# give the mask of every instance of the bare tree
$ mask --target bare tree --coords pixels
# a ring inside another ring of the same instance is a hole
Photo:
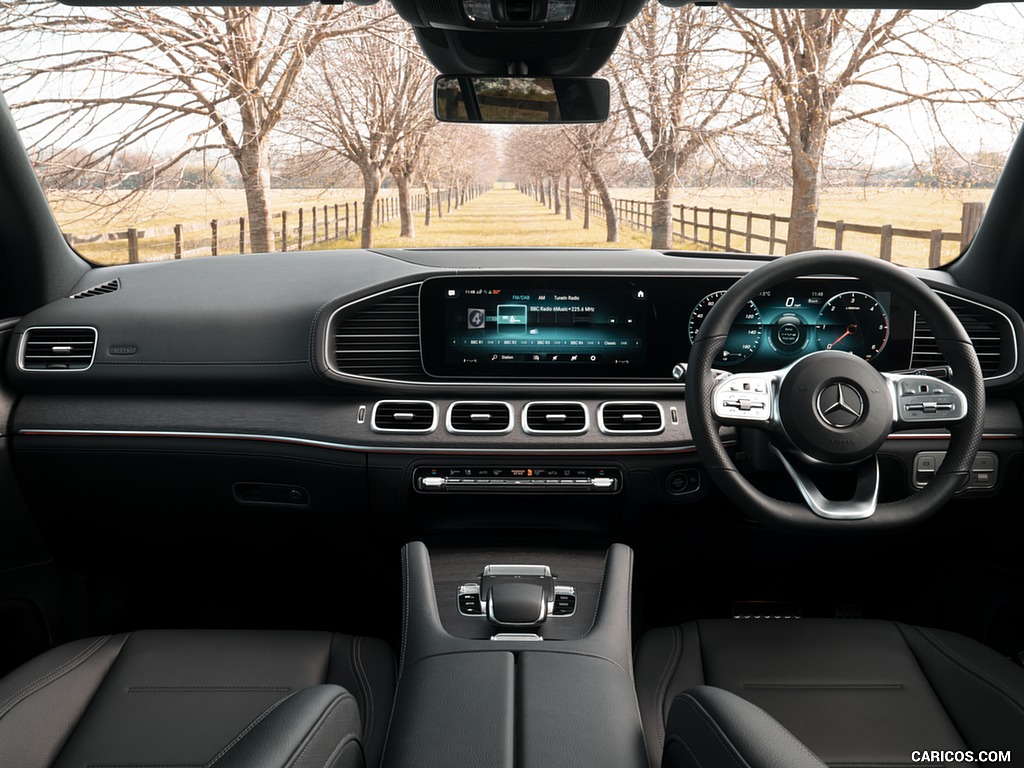
[[[582,124],[563,127],[563,134],[574,152],[584,194],[584,228],[588,229],[590,225],[590,208],[589,197],[591,190],[595,188],[600,199],[606,225],[606,241],[612,243],[619,241],[617,217],[613,201],[605,177],[605,170],[609,162],[620,154],[622,145],[620,128],[613,119],[601,124]]]
[[[614,81],[628,125],[650,167],[654,185],[651,248],[664,249],[671,247],[672,189],[680,172],[693,154],[754,120],[760,113],[742,98],[740,87],[750,64],[751,56],[727,54],[722,48],[723,29],[708,16],[708,10],[691,5],[670,9],[651,1],[628,27],[608,69]]]
[[[327,44],[320,49],[304,83],[299,101],[302,107],[289,123],[290,131],[315,145],[333,151],[359,168],[363,181],[362,248],[373,247],[374,206],[386,174],[391,170],[396,151],[405,142],[410,141],[433,120],[429,102],[431,70],[416,45],[409,29],[383,4],[364,11],[378,22],[372,30],[347,38],[342,45]]]
[[[792,193],[787,253],[814,248],[823,161],[829,130],[858,121],[886,128],[874,121],[881,113],[915,104],[935,110],[942,105],[972,105],[990,108],[1019,99],[1019,87],[1010,92],[985,82],[974,70],[970,61],[993,44],[973,35],[954,41],[946,16],[928,17],[905,9],[865,11],[802,9],[741,11],[727,6],[721,8],[766,72],[759,90],[789,150],[792,179]]]
[[[19,52],[3,61],[2,74],[5,90],[14,94],[12,109],[23,113],[22,130],[32,139],[29,149],[34,155],[49,149],[85,148],[86,154],[71,172],[103,169],[116,181],[115,159],[127,148],[146,148],[153,154],[152,177],[160,176],[189,155],[227,152],[237,165],[244,185],[253,250],[267,251],[273,248],[269,199],[270,187],[269,142],[307,61],[324,42],[364,27],[368,23],[348,6],[312,4],[293,8],[221,7],[148,7],[72,8],[55,3],[31,0],[4,4],[0,10],[0,36],[7,50]]]
[[[400,237],[412,239],[415,235],[415,227],[412,212],[412,190],[416,178],[423,169],[425,157],[428,152],[429,129],[435,122],[429,111],[424,110],[420,124],[413,127],[397,145],[390,164],[391,174],[395,181],[399,196]],[[427,195],[429,207],[429,186]]]

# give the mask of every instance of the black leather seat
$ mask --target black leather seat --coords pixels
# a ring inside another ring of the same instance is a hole
[[[1024,669],[985,646],[953,633],[876,620],[713,620],[653,630],[643,637],[635,655],[638,696],[652,767],[661,766],[667,727],[671,744],[666,765],[735,765],[734,758],[741,754],[749,765],[816,765],[814,757],[805,753],[800,742],[823,762],[835,767],[874,766],[944,765],[950,755],[924,755],[920,753],[1010,751],[1016,760],[1024,759]],[[693,686],[712,686],[739,696],[757,707],[736,703],[735,697]],[[721,761],[696,754],[712,743],[721,753]],[[739,742],[757,742],[765,749],[752,757]],[[800,741],[787,742],[788,735],[755,707],[765,711]]]
[[[50,650],[0,680],[0,765],[21,768],[96,768],[100,766],[269,766],[377,766],[380,760],[396,683],[393,651],[383,641],[322,632],[253,631],[144,631],[77,641]]]

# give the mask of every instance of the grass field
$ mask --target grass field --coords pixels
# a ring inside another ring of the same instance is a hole
[[[50,198],[63,230],[79,237],[126,230],[130,225],[147,233],[139,242],[141,261],[171,258],[173,254],[172,226],[177,223],[192,225],[185,233],[185,256],[210,254],[210,220],[219,220],[219,253],[238,252],[238,217],[246,215],[242,190],[149,191],[126,202],[107,199],[108,207],[97,207],[83,192]],[[439,219],[435,213],[431,227],[424,227],[422,213],[417,214],[415,239],[399,238],[397,219],[376,229],[376,247],[531,246],[606,247],[604,221],[593,216],[590,230],[582,230],[582,210],[575,210],[573,222],[506,186],[501,185]],[[873,226],[888,224],[904,228],[958,232],[963,201],[988,202],[992,190],[831,189],[823,193],[821,219]],[[288,210],[290,229],[295,227],[299,207],[306,209],[304,248],[359,248],[358,237],[333,239],[333,205],[361,200],[360,189],[307,190],[274,190],[272,211]],[[789,190],[713,189],[677,190],[673,203],[770,214],[788,215]],[[127,262],[127,241],[102,239],[75,245],[87,258],[103,264]],[[927,265],[928,241],[896,238],[893,244],[893,261],[916,266]],[[844,248],[877,255],[879,237],[846,232]],[[649,246],[649,235],[622,224],[618,248],[643,248]],[[613,197],[637,200],[651,199],[650,189],[613,189]],[[318,243],[312,243],[310,207],[318,207]],[[958,243],[944,243],[943,261],[954,258],[958,250]],[[831,248],[833,233],[820,230],[819,245]],[[329,210],[328,240],[324,240],[322,211],[325,204]],[[290,248],[297,246],[294,233],[289,239]],[[781,224],[777,234],[784,237],[785,229]],[[677,247],[692,246],[680,240]],[[734,237],[733,247],[743,245]]]

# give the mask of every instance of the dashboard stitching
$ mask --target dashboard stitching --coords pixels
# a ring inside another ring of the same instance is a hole
[[[137,453],[177,455],[202,455],[235,456],[249,458],[269,458],[320,464],[335,467],[358,469],[364,469],[364,464],[349,464],[311,458],[278,454],[269,454],[206,450],[146,449],[120,448],[51,448],[30,447],[21,449],[27,452],[44,453]]]

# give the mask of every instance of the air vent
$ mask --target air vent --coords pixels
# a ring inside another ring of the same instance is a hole
[[[656,402],[608,402],[602,404],[598,410],[598,421],[600,430],[607,434],[656,434],[664,431],[664,414],[661,405]]]
[[[548,401],[528,403],[523,410],[523,430],[530,434],[559,434],[568,435],[585,433],[589,426],[587,409],[581,402],[560,402]]]
[[[328,344],[328,359],[333,361],[336,371],[344,374],[401,381],[422,381],[426,379],[420,357],[418,284],[400,288],[352,304],[339,310],[328,326],[329,339],[333,338],[333,348]]]
[[[90,327],[35,327],[27,330],[23,338],[19,363],[22,369],[28,371],[79,371],[87,369],[92,365],[95,354],[97,331]]]
[[[1011,372],[1015,366],[1014,353],[1014,335],[1012,326],[1005,316],[993,309],[962,298],[942,293],[941,298],[948,304],[965,328],[974,346],[985,378],[994,378]],[[933,367],[946,364],[929,325],[919,313],[916,317],[911,368]],[[1004,356],[1008,363],[1004,363]]]
[[[509,403],[496,401],[459,401],[451,404],[446,415],[446,426],[449,432],[469,434],[504,434],[510,432],[512,428],[513,409]]]
[[[373,409],[371,417],[371,426],[374,431],[383,432],[427,433],[433,431],[437,425],[437,406],[431,401],[415,401],[387,400],[377,402]]]
[[[79,299],[97,296],[114,292],[120,289],[120,281],[116,278],[112,280],[93,287],[70,295],[68,298],[75,299]]]

